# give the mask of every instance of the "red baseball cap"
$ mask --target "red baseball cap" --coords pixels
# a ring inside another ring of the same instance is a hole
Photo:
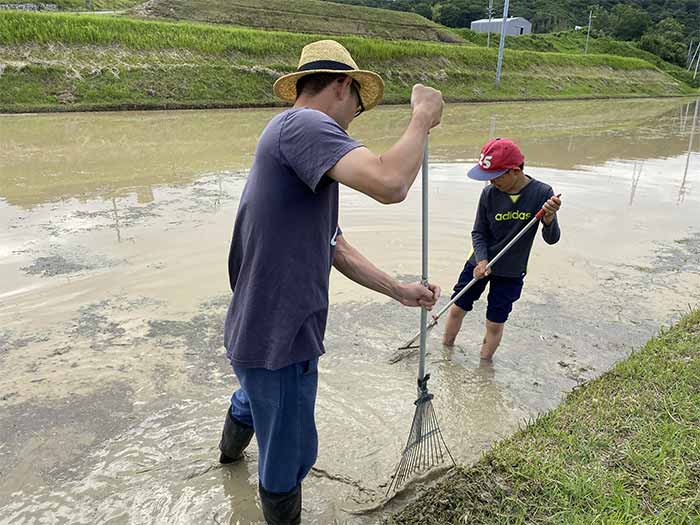
[[[504,138],[497,138],[491,140],[484,145],[482,149],[478,164],[468,171],[468,177],[475,180],[482,181],[489,181],[496,178],[505,173],[510,169],[518,168],[524,162],[525,158],[519,148],[512,140]]]

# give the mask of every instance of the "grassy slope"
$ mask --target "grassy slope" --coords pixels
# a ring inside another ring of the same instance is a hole
[[[556,33],[540,34],[533,34],[506,38],[506,47],[510,49],[525,50],[544,52],[554,52],[572,54],[582,54],[585,48],[586,35],[585,31],[565,31]],[[693,82],[692,75],[683,68],[667,62],[655,55],[643,50],[629,42],[620,41],[605,37],[597,37],[591,36],[589,43],[589,53],[606,54],[638,58],[650,62],[663,71],[681,81],[700,88],[700,78]],[[487,41],[487,35],[466,29],[453,29],[453,31],[461,36],[467,41],[479,46],[485,46]],[[500,34],[491,34],[491,47],[498,47]]]
[[[155,22],[105,16],[0,12],[0,64],[5,64],[0,79],[0,109],[7,111],[116,108],[257,106],[277,104],[270,89],[275,78],[296,68],[299,52],[304,45],[321,37],[280,32],[276,33],[204,24]],[[506,54],[502,88],[496,91],[493,80],[497,51],[470,46],[405,41],[395,42],[354,37],[343,37],[337,39],[348,47],[360,66],[376,70],[384,76],[386,83],[386,101],[390,103],[408,102],[413,83],[422,82],[440,87],[448,101],[545,98],[657,96],[682,94],[688,90],[646,62],[637,59],[598,55],[583,56],[515,51]]]
[[[86,10],[86,0],[44,0],[35,2],[32,0],[0,0],[0,4],[11,4],[34,3],[54,4],[61,10]],[[91,0],[91,8],[94,10],[112,10],[127,9],[142,3],[143,0]]]
[[[452,42],[462,42],[461,38],[442,26],[413,13],[338,4],[317,0],[267,0],[263,3],[256,0],[153,0],[137,12],[156,18],[232,24],[252,28],[334,35],[356,35],[390,39],[405,39]]]
[[[389,523],[457,524],[550,524],[681,524],[700,523],[700,335],[700,311],[694,311],[674,327],[648,342],[645,347],[599,378],[572,392],[564,404],[504,441],[499,443],[474,466],[459,469],[444,482],[389,519]]]

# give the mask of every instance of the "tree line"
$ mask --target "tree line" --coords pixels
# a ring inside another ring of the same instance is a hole
[[[510,0],[510,16],[521,16],[532,22],[534,32],[543,33],[573,29],[577,26],[588,26],[589,12],[593,11],[592,30],[594,35],[608,36],[616,39],[636,42],[641,48],[651,52],[670,62],[685,66],[690,40],[700,41],[700,0],[629,0],[625,1],[599,0]],[[332,0],[337,2],[413,12],[446,26],[455,28],[468,27],[472,21],[488,17],[489,0]],[[493,17],[502,17],[503,0],[493,0]]]

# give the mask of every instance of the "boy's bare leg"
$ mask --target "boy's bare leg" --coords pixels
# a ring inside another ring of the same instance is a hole
[[[480,353],[481,359],[488,361],[491,361],[501,341],[504,329],[505,323],[497,323],[487,320],[486,321],[486,331]]]
[[[467,312],[459,307],[454,303],[450,308],[448,312],[443,340],[443,345],[450,347],[454,345],[455,339],[460,330],[464,318]]]

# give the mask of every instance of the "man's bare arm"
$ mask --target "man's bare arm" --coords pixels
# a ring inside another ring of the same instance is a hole
[[[400,202],[404,200],[419,171],[429,130],[440,122],[443,106],[442,96],[439,91],[417,84],[414,88],[412,96],[413,115],[407,129],[397,143],[386,152],[378,155],[365,148],[356,148],[343,157],[328,173],[330,177],[385,204]]]
[[[333,264],[336,269],[355,282],[365,287],[383,294],[396,300],[407,306],[423,306],[430,309],[434,306],[440,295],[440,287],[431,284],[427,289],[420,283],[401,283],[376,267],[365,257],[345,240],[344,235],[339,235],[336,240],[336,250]]]

